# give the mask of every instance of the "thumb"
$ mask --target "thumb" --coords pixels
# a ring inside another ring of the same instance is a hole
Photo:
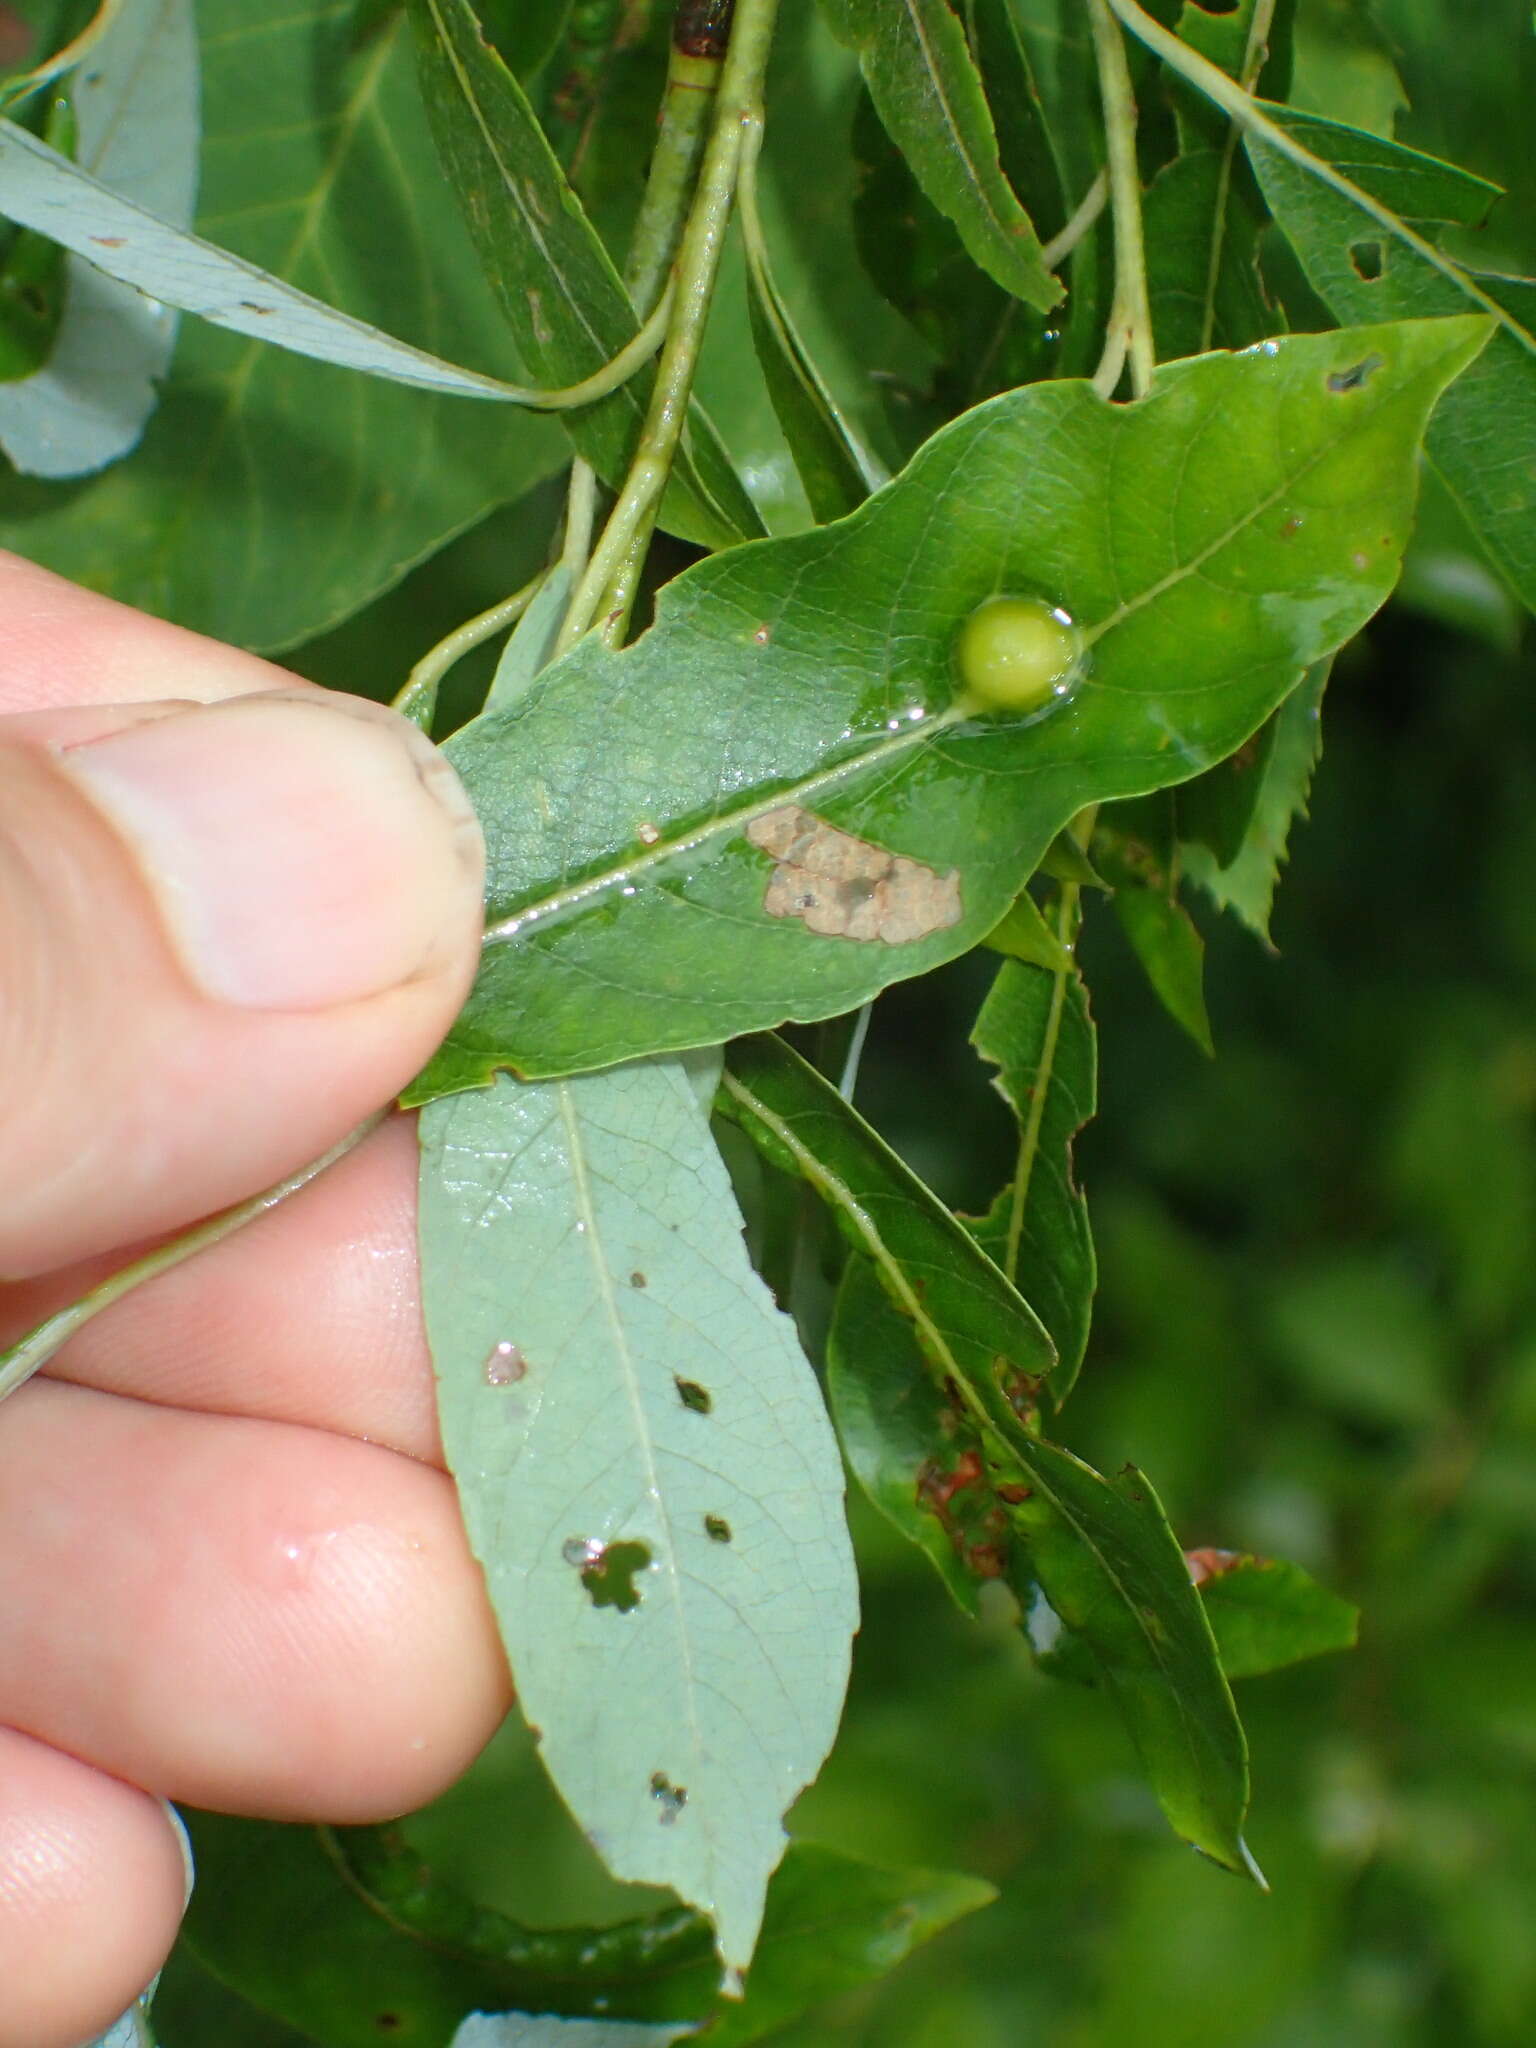
[[[482,841],[467,799],[446,760],[404,720],[364,701],[298,687],[205,705],[166,703],[0,717],[0,1275],[23,1277],[181,1226],[283,1177],[327,1148],[408,1080],[447,1029],[474,973],[481,921]]]

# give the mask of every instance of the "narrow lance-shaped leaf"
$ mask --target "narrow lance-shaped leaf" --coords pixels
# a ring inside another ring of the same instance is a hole
[[[669,1885],[712,1916],[723,1961],[737,1971],[750,1962],[769,1876],[786,1846],[780,1818],[823,1759],[837,1725],[857,1608],[836,1451],[818,1389],[792,1330],[748,1264],[739,1218],[693,1077],[678,1061],[642,1064],[543,1087],[509,1081],[435,1106],[422,1118],[421,1233],[424,1307],[439,1383],[443,1434],[472,1545],[483,1566],[524,1709],[555,1783],[611,1869],[620,1877]]]
[[[214,325],[360,373],[460,397],[525,402],[527,389],[442,361],[292,287],[271,274],[132,202],[16,125],[0,121],[0,170],[6,214],[64,245],[137,292],[190,312]]]
[[[1008,1575],[1014,1549],[1010,1519],[997,1494],[984,1431],[956,1385],[946,1385],[924,1361],[911,1321],[881,1283],[872,1260],[850,1256],[836,1295],[826,1343],[826,1391],[845,1459],[873,1506],[926,1556],[960,1609],[977,1615],[981,1586]]]
[[[468,0],[411,0],[425,100],[445,168],[531,378],[550,387],[572,385],[603,367],[638,331],[634,311],[617,271],[562,170],[519,83],[484,37]],[[752,505],[701,410],[692,407],[688,437],[662,502],[662,522],[685,539],[715,548],[763,530]],[[652,380],[649,372],[565,421],[575,446],[609,483],[621,483],[642,423]]]
[[[85,475],[125,455],[139,441],[176,343],[176,314],[74,256],[64,264],[62,316],[47,360],[30,377],[0,385],[0,443],[18,472],[50,477]],[[197,41],[190,0],[126,0],[69,87],[80,165],[95,177],[179,227],[189,224],[195,204],[199,134]]]
[[[1186,842],[1181,849],[1185,870],[1221,907],[1230,909],[1267,945],[1274,896],[1294,824],[1305,815],[1308,791],[1322,750],[1321,707],[1331,665],[1327,661],[1317,663],[1272,717],[1273,737],[1247,827],[1233,858],[1221,865],[1203,843]]]
[[[753,343],[775,411],[816,520],[826,522],[854,509],[866,499],[875,480],[812,359],[775,284],[757,204],[755,184],[757,147],[755,141],[748,145],[739,197]]]
[[[431,2048],[446,2048],[456,2022],[468,2011],[524,2010],[640,2021],[710,2019],[712,2042],[738,2048],[774,2032],[813,2005],[886,1975],[908,1953],[994,1896],[983,1881],[943,1871],[885,1869],[813,1844],[792,1843],[770,1884],[761,1940],[743,1999],[721,2000],[710,1926],[702,1916],[677,1906],[613,1925],[528,1929],[462,1894],[435,1873],[399,1828],[310,1828],[195,1814],[192,1826],[205,1879],[188,1927],[196,1952],[227,1986],[335,2048],[370,2048],[386,2031]],[[167,2048],[210,2048],[202,2038],[177,2034]]]
[[[1248,1793],[1247,1747],[1209,1625],[1178,1545],[1149,1481],[1130,1465],[1108,1481],[1065,1450],[1016,1433],[1008,1446],[1029,1480],[1027,1497],[1010,1510],[1028,1545],[1029,1564],[1056,1616],[1086,1641],[1100,1663],[1166,1815],[1177,1832],[1214,1859],[1263,1881],[1241,1837]]]
[[[1086,1347],[1096,1278],[1096,1264],[1086,1199],[1076,1182],[1072,1154],[1076,1135],[1095,1113],[1097,1076],[1096,1040],[1085,988],[1070,958],[1049,967],[1012,960],[1001,965],[970,1038],[980,1057],[996,1066],[994,1084],[1009,1103],[1020,1126],[1016,1176],[974,1228],[980,1242],[1029,1300],[1052,1337],[1060,1359],[1060,1373],[1051,1390],[1059,1406],[1074,1381]]]
[[[991,931],[1058,831],[1087,804],[1176,783],[1231,753],[1320,657],[1356,630],[1389,592],[1412,514],[1417,437],[1441,388],[1483,345],[1488,323],[1468,320],[1289,338],[1240,357],[1211,356],[1164,368],[1147,400],[1111,407],[1079,382],[1034,386],[983,405],[931,440],[905,473],[845,521],[701,563],[665,588],[652,630],[622,653],[588,639],[554,665],[512,711],[479,719],[447,745],[482,817],[489,849],[488,946],[468,1005],[409,1101],[481,1083],[502,1064],[530,1074],[566,1071],[855,1008],[883,986],[961,953]],[[955,687],[954,642],[972,608],[1001,589],[1040,594],[1083,625],[1088,669],[1076,691],[1035,722],[977,716]]]
[[[1279,714],[1275,713],[1230,758],[1176,789],[1174,800],[1177,838],[1183,845],[1198,844],[1206,849],[1219,866],[1227,866],[1236,860],[1250,831],[1275,747]]]
[[[856,1249],[840,1292],[829,1350],[829,1391],[849,1460],[879,1507],[927,1553],[963,1606],[972,1607],[980,1580],[1007,1576],[1026,1593],[1037,1580],[1055,1611],[1098,1657],[1173,1826],[1208,1853],[1235,1868],[1247,1867],[1240,1829],[1248,1791],[1243,1738],[1209,1630],[1179,1549],[1150,1489],[1138,1474],[1111,1483],[1034,1433],[1041,1375],[1031,1371],[1016,1310],[1012,1344],[1006,1315],[1013,1292],[952,1217],[820,1077],[775,1041],[756,1039],[731,1049],[722,1101],[770,1158],[799,1172],[829,1206]]]
[[[485,701],[485,709],[503,709],[521,699],[550,660],[571,594],[572,580],[569,568],[561,562],[553,566],[509,636],[496,667]]]
[[[1240,149],[1238,133],[1222,113],[1170,78],[1180,141],[1179,154],[1158,172],[1144,198],[1144,222],[1149,294],[1159,355],[1171,357],[1200,353],[1214,346],[1241,347],[1282,329],[1286,322],[1267,300],[1259,276],[1259,234],[1267,216],[1252,173]],[[1176,25],[1179,37],[1231,76],[1242,80],[1250,56],[1256,0],[1244,0],[1230,13],[1214,14],[1186,0]],[[1266,88],[1276,89],[1279,83],[1266,77]]]
[[[1092,843],[1094,862],[1114,891],[1113,902],[1119,924],[1162,1007],[1209,1058],[1214,1051],[1204,995],[1204,942],[1195,924],[1178,899],[1179,869],[1176,792],[1166,791],[1101,809]]]
[[[823,0],[824,10],[838,39],[858,52],[863,73],[884,125],[907,159],[930,202],[954,221],[973,259],[1009,292],[1044,312],[1061,300],[1061,287],[1044,265],[1039,237],[1002,171],[991,113],[959,19],[946,0]]]
[[[1032,1310],[954,1216],[824,1077],[777,1037],[759,1034],[729,1047],[720,1103],[773,1162],[797,1173],[819,1191],[851,1245],[869,1259],[939,1374],[1012,1384],[1033,1397],[1057,1365],[1048,1336]]]
[[[1473,371],[1458,384],[1429,430],[1427,452],[1486,550],[1529,607],[1536,608],[1536,467],[1529,452],[1536,443],[1536,280],[1480,273],[1424,249],[1251,134],[1246,143],[1266,199],[1319,294],[1341,320],[1432,315],[1493,307],[1499,318],[1494,337]],[[1351,129],[1269,108],[1295,138],[1414,229],[1481,218],[1497,190],[1456,168]]]
[[[350,613],[446,539],[554,469],[565,441],[549,420],[503,410],[501,432],[488,433],[484,408],[376,378],[352,376],[254,338],[184,321],[175,359],[137,457],[69,486],[13,477],[0,480],[0,540],[72,579],[225,640],[269,650],[315,634]],[[268,274],[452,362],[495,363],[506,346],[506,328],[483,281],[451,195],[439,180],[406,171],[432,157],[404,23],[389,14],[363,42],[353,42],[353,12],[323,0],[291,0],[254,18],[248,0],[199,0],[205,146],[198,231]]]

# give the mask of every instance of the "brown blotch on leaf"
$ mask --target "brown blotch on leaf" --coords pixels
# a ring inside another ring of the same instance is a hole
[[[775,863],[763,902],[768,916],[799,919],[814,935],[896,945],[910,943],[958,923],[962,915],[959,874],[953,870],[944,875],[918,861],[892,853],[842,831],[796,805],[785,805],[752,821],[745,833],[750,844],[771,856]]]
[[[1222,1576],[1241,1565],[1263,1562],[1234,1551],[1206,1546],[1190,1550],[1185,1553],[1185,1560],[1192,1583],[1197,1587]]]

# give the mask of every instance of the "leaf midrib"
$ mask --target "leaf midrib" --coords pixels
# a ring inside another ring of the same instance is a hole
[[[674,1616],[691,1755],[702,1769],[708,1756],[697,1708],[696,1660],[682,1592],[686,1576],[680,1563],[673,1521],[655,1457],[654,1438],[646,1411],[630,1340],[621,1314],[610,1261],[602,1254],[603,1237],[588,1164],[582,1122],[570,1079],[555,1082],[570,1164],[573,1198],[581,1219],[594,1281],[622,1379],[649,1492],[663,1533],[671,1611]],[[708,1846],[708,1861],[712,1874],[715,1858],[713,1830],[704,1818],[700,1825]]]

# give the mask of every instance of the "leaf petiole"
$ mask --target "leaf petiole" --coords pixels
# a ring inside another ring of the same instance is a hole
[[[283,1203],[356,1147],[379,1126],[389,1112],[387,1108],[373,1113],[321,1156],[269,1188],[216,1214],[119,1270],[71,1304],[48,1317],[0,1353],[0,1402],[16,1391],[41,1368],[91,1319],[139,1286],[225,1238]]]
[[[1136,108],[1123,41],[1104,0],[1088,0],[1104,116],[1109,162],[1109,184],[1114,234],[1114,293],[1104,353],[1093,383],[1100,396],[1109,400],[1118,384],[1122,370],[1128,360],[1133,397],[1140,398],[1150,389],[1155,363],[1142,225],[1140,181],[1136,153]]]
[[[739,0],[719,85],[716,110],[694,201],[679,245],[671,310],[656,379],[637,450],[621,491],[570,608],[555,654],[559,658],[605,611],[619,630],[631,604],[641,561],[682,436],[693,379],[735,194],[746,122],[758,107],[777,14],[777,0]]]

